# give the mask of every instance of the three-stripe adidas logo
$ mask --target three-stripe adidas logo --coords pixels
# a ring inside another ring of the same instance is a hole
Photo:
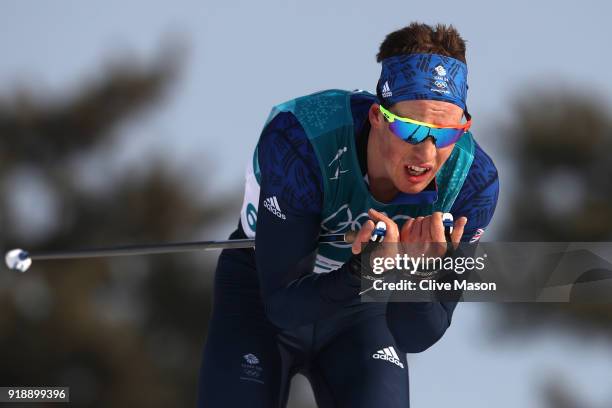
[[[284,220],[286,219],[286,217],[282,212],[278,203],[276,196],[272,196],[264,200],[264,207],[274,214],[278,217]]]
[[[385,98],[391,97],[392,95],[392,93],[389,86],[388,81],[386,81],[383,86],[382,89],[382,96]]]
[[[403,363],[400,360],[396,352],[392,346],[390,346],[378,351],[371,356],[375,359],[379,359],[389,361],[403,369],[404,367]]]

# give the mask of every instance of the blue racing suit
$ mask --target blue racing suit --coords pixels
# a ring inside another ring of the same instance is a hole
[[[223,250],[215,274],[213,310],[203,357],[199,386],[199,407],[285,407],[291,376],[299,372],[309,378],[319,407],[409,407],[408,367],[406,353],[422,352],[439,340],[450,324],[456,302],[408,303],[360,303],[360,281],[351,274],[347,262],[342,264],[318,254],[318,237],[325,229],[327,178],[341,177],[342,167],[325,169],[302,123],[292,112],[278,112],[269,119],[260,137],[256,152],[257,174],[247,173],[247,197],[250,183],[257,177],[258,208],[244,204],[240,223],[230,238],[243,238],[255,234],[256,249]],[[477,242],[492,218],[497,201],[499,187],[496,167],[475,141],[471,161],[450,208],[454,217],[466,216],[468,221],[461,241]],[[350,108],[356,160],[361,178],[367,175],[366,151],[370,127],[367,111],[376,100],[369,93],[355,92],[350,94]],[[420,195],[399,193],[394,202],[418,202]],[[393,358],[377,359],[380,352]]]

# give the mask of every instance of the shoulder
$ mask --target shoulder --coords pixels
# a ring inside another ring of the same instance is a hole
[[[257,148],[258,160],[261,173],[262,188],[266,189],[269,194],[276,195],[290,207],[297,211],[318,212],[321,204],[322,177],[317,157],[311,144],[303,128],[293,114],[289,112],[279,112],[265,127],[260,137]]]
[[[499,192],[499,183],[497,169],[491,157],[476,143],[475,147],[474,158],[465,181],[451,211],[456,216],[467,216],[468,220],[463,239],[472,241],[480,237],[485,228],[491,220],[495,211],[497,204]]]
[[[265,127],[262,131],[258,145],[261,148],[271,147],[277,145],[283,145],[294,144],[301,145],[307,138],[304,130],[295,116],[290,112],[279,112]]]
[[[376,97],[370,93],[357,90],[352,93],[350,98],[350,102],[351,108],[355,122],[361,121],[367,117],[368,110],[373,103],[376,103]]]
[[[262,181],[269,193],[277,195],[298,211],[316,212],[321,210],[322,205],[323,175],[315,150],[302,125],[292,112],[279,112],[268,123],[262,132],[258,143],[257,152]],[[350,106],[356,131],[366,122],[368,109],[375,100],[375,96],[366,92],[352,92],[350,99]]]
[[[474,196],[488,188],[498,186],[498,171],[492,159],[476,141],[475,142],[474,158],[463,186],[459,195],[465,197]]]

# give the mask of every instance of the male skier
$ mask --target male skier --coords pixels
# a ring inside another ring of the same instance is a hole
[[[409,386],[406,353],[422,352],[439,340],[449,326],[456,302],[368,303],[360,301],[360,243],[368,240],[376,222],[383,221],[387,227],[386,242],[444,243],[443,212],[450,212],[456,218],[451,241],[477,241],[492,218],[499,193],[496,167],[467,130],[471,121],[466,109],[467,79],[464,41],[452,26],[413,24],[387,35],[376,57],[383,67],[374,95],[361,91],[330,90],[298,98],[274,107],[263,130],[247,173],[244,201],[239,226],[230,238],[256,237],[256,249],[223,250],[215,275],[213,310],[204,352],[199,387],[199,407],[285,407],[293,374],[301,372],[310,380],[318,407],[409,407]],[[338,233],[350,230],[360,231],[354,246],[317,244],[321,233]]]

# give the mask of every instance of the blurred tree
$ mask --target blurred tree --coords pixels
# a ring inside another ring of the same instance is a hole
[[[210,311],[211,277],[217,254],[197,254],[47,262],[35,263],[28,273],[21,275],[3,270],[0,277],[0,385],[70,386],[72,406],[103,407],[143,407],[194,406],[200,355]],[[193,239],[206,232],[228,212],[228,197],[203,204],[187,186],[188,176],[172,171],[159,160],[152,160],[147,171],[142,174],[125,173],[105,191],[90,191],[75,171],[73,159],[105,150],[114,140],[112,135],[118,126],[161,101],[178,74],[181,63],[175,47],[161,52],[158,60],[144,67],[129,59],[113,66],[100,79],[84,85],[70,98],[55,98],[46,102],[27,89],[0,99],[0,243],[2,248],[23,247],[32,250],[48,250],[120,243],[138,243]],[[35,206],[47,206],[49,202],[27,189],[36,182],[55,199],[55,207],[51,213],[55,227],[43,234],[24,234],[13,215],[15,189],[24,188]],[[31,177],[15,185],[14,175],[23,172]]]
[[[568,92],[536,90],[516,103],[515,126],[510,128],[505,136],[508,151],[514,151],[515,173],[518,185],[512,201],[512,213],[502,235],[505,241],[556,241],[575,242],[610,241],[612,235],[612,161],[608,157],[612,147],[612,124],[608,107],[590,95],[581,95]],[[565,303],[561,304],[501,304],[497,309],[501,314],[499,332],[524,335],[553,327],[581,337],[594,332],[606,334],[612,342],[612,304]],[[545,390],[550,407],[587,407],[586,403],[578,403],[569,394],[549,385]]]
[[[612,126],[609,109],[604,104],[588,96],[551,92],[536,92],[516,103],[516,125],[505,138],[510,149],[514,150],[521,195],[515,195],[513,206],[514,217],[507,227],[505,237],[512,240],[569,241],[606,241],[612,237],[612,163],[609,159],[609,150],[612,146]]]
[[[560,378],[556,378],[545,384],[545,395],[546,401],[550,407],[561,408],[590,408],[582,401],[580,401],[568,391],[569,387]]]

